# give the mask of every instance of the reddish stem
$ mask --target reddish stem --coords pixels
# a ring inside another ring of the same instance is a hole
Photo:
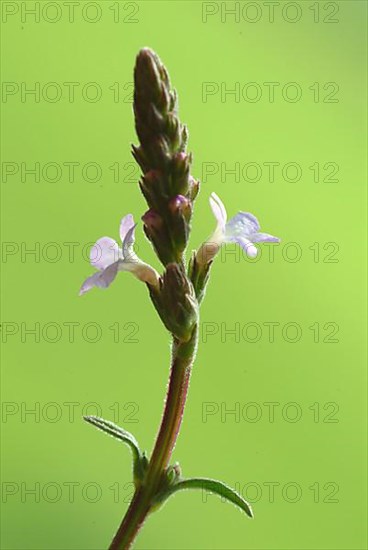
[[[172,355],[172,363],[169,382],[164,410],[161,423],[144,482],[136,491],[124,518],[108,550],[125,550],[131,547],[134,540],[150,511],[154,497],[157,493],[169,462],[178,436],[183,416],[189,384],[191,370],[195,355],[197,342],[197,329],[195,329],[189,342],[181,342],[174,340]]]

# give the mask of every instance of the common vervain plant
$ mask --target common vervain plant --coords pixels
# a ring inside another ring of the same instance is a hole
[[[138,532],[148,516],[158,509],[173,494],[185,489],[201,489],[215,493],[239,507],[248,517],[254,517],[250,505],[235,491],[220,481],[207,478],[184,478],[178,464],[170,465],[170,460],[179,432],[184,410],[192,366],[195,358],[198,340],[199,311],[209,278],[212,263],[222,245],[230,242],[239,244],[251,258],[257,255],[256,242],[278,242],[278,238],[261,232],[257,218],[250,213],[240,212],[228,220],[225,206],[215,192],[210,195],[210,205],[215,218],[215,228],[210,238],[186,261],[185,253],[190,233],[193,208],[199,189],[199,182],[190,175],[192,156],[187,151],[188,130],[178,119],[176,91],[172,89],[167,71],[158,57],[151,49],[145,48],[138,53],[134,73],[134,106],[135,124],[140,146],[133,146],[133,156],[143,172],[139,185],[149,208],[142,217],[144,231],[163,267],[162,274],[140,259],[133,250],[136,225],[132,214],[127,214],[120,222],[121,245],[109,237],[100,238],[93,247],[90,254],[91,264],[97,271],[82,284],[80,295],[95,287],[108,288],[120,271],[128,271],[146,285],[152,302],[172,339],[172,360],[166,399],[161,423],[153,450],[149,458],[142,451],[133,435],[113,423],[94,416],[85,417],[86,421],[128,445],[132,451],[135,494],[110,546],[110,550],[120,550],[130,548]]]

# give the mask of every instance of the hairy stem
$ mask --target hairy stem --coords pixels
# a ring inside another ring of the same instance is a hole
[[[197,342],[197,327],[195,327],[191,339],[187,342],[181,342],[174,339],[172,354],[172,363],[169,382],[164,410],[161,423],[144,482],[136,491],[125,516],[108,550],[124,550],[130,548],[134,540],[150,511],[154,498],[158,491],[173,451],[179,432],[184,410],[188,389],[192,365],[195,357]]]

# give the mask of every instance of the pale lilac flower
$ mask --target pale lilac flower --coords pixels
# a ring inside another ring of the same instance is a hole
[[[265,233],[259,232],[260,226],[258,220],[253,214],[245,212],[240,212],[227,222],[227,213],[224,205],[219,197],[213,192],[210,197],[210,205],[217,222],[216,228],[210,239],[203,244],[198,252],[197,258],[200,263],[205,264],[212,260],[223,244],[234,242],[240,245],[250,258],[256,258],[258,250],[254,243],[267,242],[279,242],[281,239]]]
[[[122,243],[122,248],[120,248],[117,242],[109,237],[103,237],[98,240],[92,248],[90,254],[90,262],[92,266],[98,269],[98,271],[86,279],[81,288],[79,294],[82,295],[94,287],[107,288],[114,280],[119,271],[129,271],[139,279],[153,286],[158,286],[159,282],[159,275],[154,268],[141,261],[135,253],[133,247],[135,240],[135,226],[133,216],[129,214],[121,220],[120,227],[120,236]]]

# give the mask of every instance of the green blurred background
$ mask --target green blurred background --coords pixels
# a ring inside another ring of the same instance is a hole
[[[81,421],[82,414],[101,414],[133,432],[143,448],[151,449],[161,414],[169,364],[169,339],[147,297],[146,289],[128,274],[121,275],[108,291],[95,290],[79,299],[78,286],[92,271],[85,257],[90,245],[103,234],[117,238],[120,218],[130,211],[139,219],[145,207],[130,153],[130,143],[136,143],[131,105],[132,73],[136,52],[145,45],[155,49],[168,68],[180,100],[180,114],[190,131],[189,149],[194,153],[193,174],[203,181],[194,216],[191,247],[196,247],[209,235],[215,224],[207,202],[210,192],[217,191],[231,215],[242,209],[257,214],[264,230],[282,237],[281,245],[264,246],[259,261],[248,261],[230,246],[216,261],[201,313],[202,334],[182,430],[172,459],[180,461],[184,475],[216,477],[237,488],[255,507],[254,522],[217,497],[193,492],[179,494],[148,521],[136,542],[136,549],[365,549],[365,429],[364,320],[365,88],[366,2],[281,2],[272,9],[264,2],[101,2],[60,2],[2,2],[3,87],[2,210],[3,261],[2,325],[3,357],[2,386],[2,546],[3,550],[106,549],[132,494],[129,451]],[[157,262],[139,227],[137,245],[140,256],[158,267]],[[39,177],[26,172],[39,162]],[[277,163],[273,179],[269,163]]]

